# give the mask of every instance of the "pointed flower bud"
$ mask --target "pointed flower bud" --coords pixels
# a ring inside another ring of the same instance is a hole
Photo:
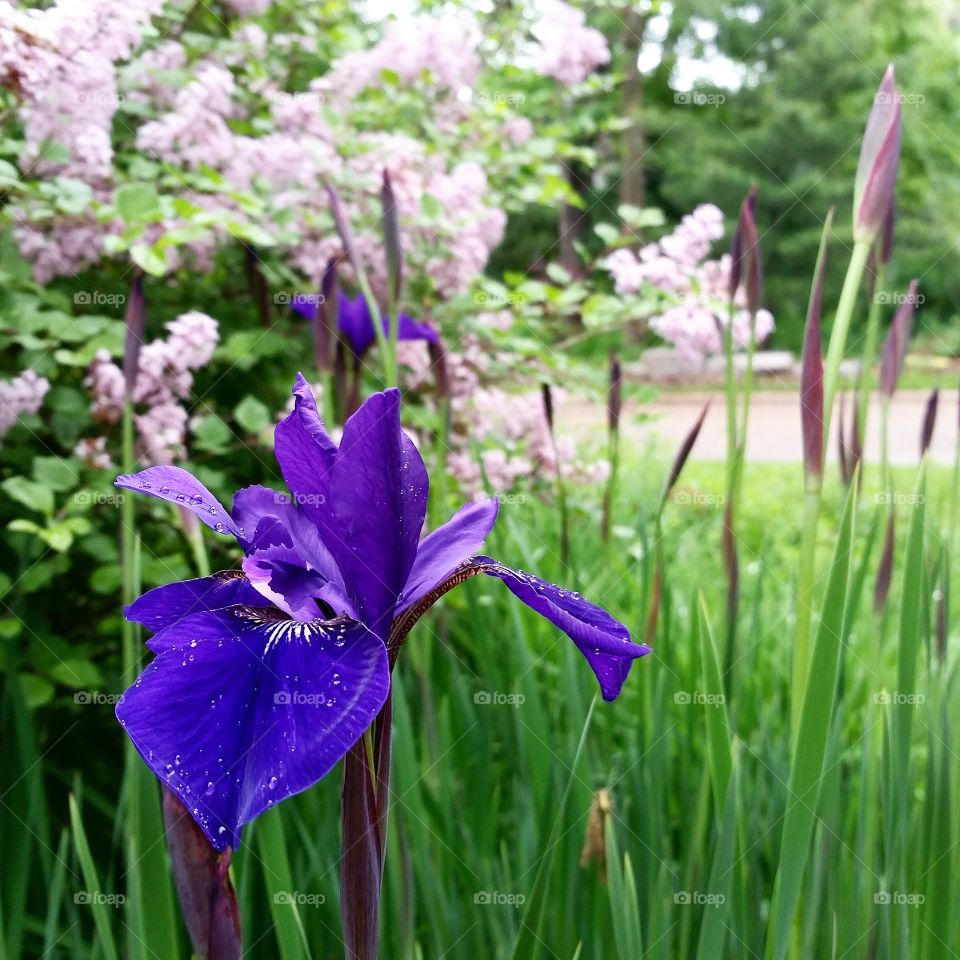
[[[895,85],[894,70],[892,64],[887,69],[874,100],[864,134],[855,182],[854,199],[854,235],[856,240],[872,241],[876,237],[892,207],[901,147],[901,108],[900,97]]]
[[[756,236],[755,222],[757,201],[757,185],[752,185],[746,197],[742,203],[739,220],[731,242],[730,254],[731,260],[731,269],[728,287],[728,296],[732,301],[749,268],[745,261],[748,255],[747,246],[749,240],[745,235],[748,230],[747,221],[753,224],[752,236]]]
[[[828,240],[833,220],[834,209],[830,209],[824,225],[813,284],[809,300],[801,366],[801,419],[805,470],[808,478],[819,478],[823,472],[824,432],[824,377],[821,332],[822,297]]]
[[[128,396],[132,394],[138,370],[140,349],[143,343],[145,328],[145,300],[143,274],[138,272],[132,281],[126,306],[125,319],[126,330],[123,361],[123,371],[126,390]]]
[[[910,340],[913,317],[917,301],[917,280],[913,279],[910,284],[906,297],[898,307],[889,330],[881,360],[880,385],[881,392],[889,399],[893,396],[903,367]]]
[[[622,406],[622,368],[616,353],[611,350],[610,359],[610,379],[608,395],[608,427],[611,433],[618,432]]]
[[[385,167],[383,174],[382,185],[380,194],[382,213],[382,228],[389,281],[394,298],[399,298],[402,284],[402,251],[398,209],[389,172]]]
[[[928,397],[922,425],[920,445],[920,455],[922,459],[928,451],[931,444],[935,427],[939,398],[939,391],[936,387]]]

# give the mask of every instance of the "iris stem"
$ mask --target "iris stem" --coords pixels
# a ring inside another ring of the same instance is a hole
[[[822,475],[807,474],[799,561],[796,628],[793,656],[791,694],[792,737],[795,742],[809,671],[813,598],[815,579],[816,545],[822,494]],[[867,240],[857,240],[854,245],[834,319],[824,370],[823,441],[825,451],[830,441],[830,429],[832,414],[839,378],[839,369],[844,353],[856,300],[869,255],[871,242]]]
[[[879,339],[880,313],[880,304],[875,293],[869,306],[860,379],[857,392],[856,419],[856,428],[861,441],[861,445],[865,450],[870,397],[875,385],[874,380],[874,369]],[[884,279],[883,268],[878,268],[874,290],[881,289]]]

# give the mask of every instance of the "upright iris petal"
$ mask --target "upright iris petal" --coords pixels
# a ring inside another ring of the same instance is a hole
[[[500,579],[515,596],[568,635],[592,667],[606,700],[618,696],[634,660],[650,650],[631,641],[627,628],[583,597],[478,554],[498,515],[498,500],[466,504],[451,520],[421,540],[429,482],[420,454],[400,427],[400,394],[394,389],[372,395],[346,423],[339,449],[328,435],[307,382],[299,375],[294,385],[295,410],[276,427],[276,455],[290,494],[255,485],[237,492],[229,513],[198,480],[179,468],[153,468],[117,479],[117,485],[187,506],[216,532],[234,536],[245,554],[240,568],[151,590],[126,610],[127,617],[157,631],[147,645],[157,656],[118,703],[117,716],[148,765],[183,802],[218,851],[239,843],[241,827],[275,802],[314,784],[354,745],[383,707],[390,690],[390,668],[404,637],[439,595],[480,573]]]

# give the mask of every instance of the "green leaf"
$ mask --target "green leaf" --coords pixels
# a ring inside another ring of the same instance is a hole
[[[251,395],[247,395],[237,406],[234,411],[234,416],[238,424],[249,433],[255,434],[269,426],[272,420],[270,411],[265,404]]]
[[[144,182],[142,183],[127,183],[117,189],[114,194],[114,203],[121,218],[129,224],[146,218],[150,215],[159,212],[159,199],[155,184]]]
[[[147,273],[153,276],[163,276],[167,270],[166,259],[153,248],[141,243],[131,245],[130,254],[132,261]]]
[[[198,419],[193,426],[193,436],[196,448],[204,451],[217,453],[224,452],[233,440],[233,436],[228,426],[216,414],[209,414]]]
[[[23,696],[27,706],[32,709],[46,705],[53,699],[55,688],[47,679],[33,674],[22,674],[20,680]]]
[[[46,516],[52,516],[54,509],[54,500],[52,490],[44,485],[21,476],[15,476],[4,480],[0,486],[9,497],[19,503]]]
[[[103,677],[95,665],[88,661],[74,658],[60,661],[49,670],[50,677],[58,683],[73,689],[90,689],[100,687],[103,683]]]
[[[79,479],[76,461],[50,456],[35,457],[33,464],[33,474],[37,481],[55,491],[62,492],[72,489],[77,483]]]

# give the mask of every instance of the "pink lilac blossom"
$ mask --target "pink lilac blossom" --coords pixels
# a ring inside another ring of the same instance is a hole
[[[442,16],[401,16],[388,24],[380,41],[369,50],[349,53],[338,59],[323,79],[322,89],[331,103],[349,100],[367,88],[383,85],[383,71],[389,71],[398,76],[404,85],[420,83],[424,74],[428,75],[437,89],[457,93],[461,88],[472,87],[482,66],[476,51],[482,35],[474,15],[466,11]]]
[[[137,455],[145,464],[169,463],[185,455],[184,445],[189,417],[180,402],[188,397],[193,385],[193,372],[209,363],[219,339],[218,323],[206,314],[193,311],[181,315],[166,324],[168,336],[145,345],[140,351],[138,369],[132,392],[138,436]],[[85,381],[91,395],[91,414],[93,419],[108,425],[116,424],[122,416],[125,396],[125,384],[122,371],[105,349],[97,352]],[[90,445],[96,447],[98,440],[90,440]]]
[[[224,0],[227,6],[231,8],[240,16],[258,16],[264,13],[272,5],[272,0]]]
[[[232,73],[224,67],[208,61],[198,68],[192,80],[177,93],[174,102],[174,109],[158,120],[145,123],[137,133],[137,147],[148,154],[172,163],[179,163],[191,169],[204,165],[218,167],[230,161],[234,155],[235,138],[226,121],[236,112],[233,100],[235,86]]]
[[[152,17],[161,11],[164,0],[132,0],[120,6],[109,0],[60,0],[46,10],[13,15],[8,4],[0,6],[0,67],[4,82],[20,96],[25,146],[19,161],[24,177],[69,177],[86,183],[101,201],[109,194],[113,170],[112,125],[121,97],[117,88],[116,63],[128,58],[140,41]],[[19,209],[12,212],[19,225],[14,235],[25,257],[34,264],[35,277],[43,283],[56,275],[73,273],[98,259],[104,236],[113,225],[99,225],[92,230],[93,218],[57,218],[42,224],[34,224],[29,211]]]
[[[534,128],[532,123],[528,118],[521,116],[510,117],[504,124],[501,131],[504,138],[515,146],[521,146],[528,142],[534,135]]]
[[[684,218],[674,230],[657,242],[646,245],[636,254],[624,247],[609,255],[603,264],[613,277],[616,293],[627,296],[639,293],[647,283],[675,302],[650,320],[650,328],[662,338],[675,346],[682,357],[692,366],[699,366],[706,355],[723,351],[723,332],[730,320],[727,299],[727,283],[731,267],[729,254],[717,260],[707,260],[713,243],[723,236],[723,214],[713,204],[702,204]],[[744,349],[750,340],[750,318],[745,306],[744,294],[741,289],[735,297],[732,336],[735,349]],[[755,322],[756,342],[763,342],[774,328],[773,316],[768,310],[759,310]]]
[[[46,378],[38,376],[33,370],[26,370],[13,379],[0,381],[0,442],[21,415],[28,414],[35,414],[39,412],[43,399],[50,388],[50,383]]]
[[[86,438],[79,441],[73,452],[85,465],[93,469],[110,469],[114,467],[114,462],[107,449],[106,437]]]
[[[538,43],[535,53],[535,69],[542,75],[551,77],[564,84],[571,86],[582,82],[595,68],[607,64],[611,58],[609,47],[603,34],[587,25],[584,13],[561,0],[540,0],[538,6],[540,17],[531,29]]]
[[[561,474],[575,482],[591,482],[603,480],[609,468],[605,460],[588,462],[578,459],[575,444],[568,438],[558,438],[555,451],[548,429],[539,389],[531,382],[523,392],[503,389],[491,380],[494,368],[515,369],[518,363],[508,355],[497,355],[492,345],[474,334],[465,334],[458,343],[458,349],[447,352],[451,425],[448,469],[466,494],[480,496],[488,488],[500,495],[508,494],[519,485],[540,481],[553,482],[559,457]],[[419,393],[429,404],[434,375],[425,343],[412,341],[398,344],[398,358],[402,366],[404,388]],[[563,391],[554,391],[556,409],[562,405]],[[495,325],[504,322],[500,314],[490,314]]]

